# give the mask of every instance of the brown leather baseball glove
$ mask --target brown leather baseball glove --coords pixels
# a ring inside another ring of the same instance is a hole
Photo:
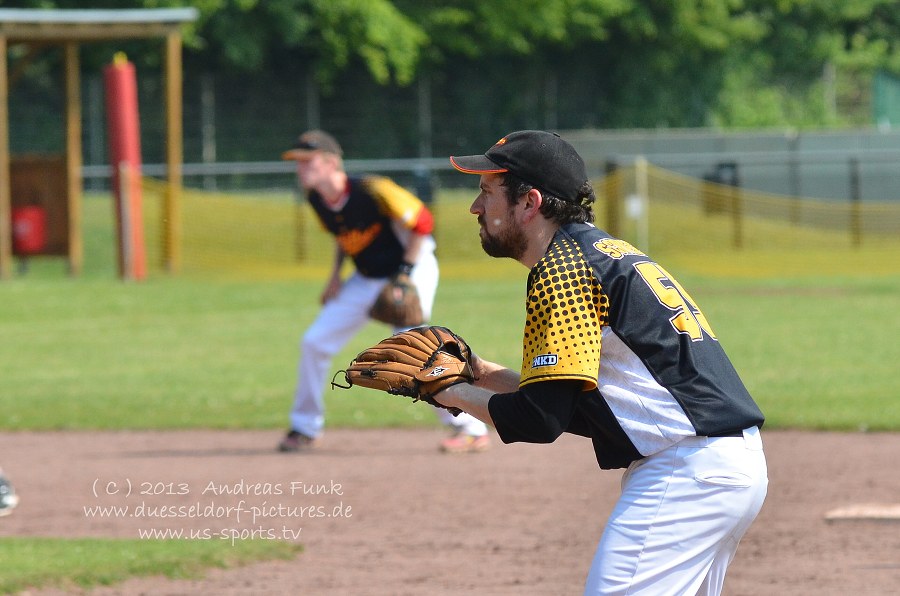
[[[369,317],[396,327],[411,327],[423,324],[424,320],[420,299],[417,291],[408,274],[404,273],[398,273],[392,277],[382,289],[369,312]]]
[[[434,406],[447,409],[456,416],[460,413],[460,409],[447,407],[433,398],[436,394],[453,385],[474,382],[474,376],[471,364],[471,350],[465,341],[446,327],[436,326],[423,326],[394,334],[356,356],[348,368],[337,372],[335,378],[343,372],[346,384],[342,384],[332,381],[332,387],[348,388],[355,385],[381,390],[396,395],[411,397],[416,401],[424,401]]]

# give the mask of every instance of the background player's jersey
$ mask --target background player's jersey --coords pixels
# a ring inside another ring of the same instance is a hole
[[[396,272],[402,262],[409,235],[413,230],[421,234],[431,234],[433,222],[430,212],[417,197],[387,178],[376,176],[348,178],[348,197],[344,205],[337,211],[330,209],[315,191],[309,193],[310,203],[324,228],[334,235],[343,252],[352,258],[358,271],[366,277],[388,277]],[[422,250],[433,250],[433,241],[429,236],[428,243]]]
[[[520,386],[551,379],[575,379],[584,382],[584,392],[570,431],[593,437],[601,467],[618,467],[628,452],[650,455],[689,435],[713,436],[762,424],[764,417],[745,388],[697,304],[671,275],[641,251],[589,224],[572,224],[560,227],[546,253],[529,274]],[[605,437],[626,437],[630,445],[603,445]]]

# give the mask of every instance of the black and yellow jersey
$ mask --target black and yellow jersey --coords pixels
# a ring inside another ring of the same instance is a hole
[[[589,224],[568,224],[558,230],[543,258],[529,271],[520,394],[532,385],[545,392],[554,385],[543,382],[563,380],[582,384],[567,431],[592,437],[602,467],[621,467],[640,455],[646,456],[659,451],[687,436],[714,436],[762,424],[764,417],[742,382],[697,303],[665,269],[635,247]],[[498,431],[507,426],[501,421]]]
[[[336,210],[329,208],[316,191],[309,191],[308,199],[324,228],[333,235],[343,251],[352,259],[357,270],[366,277],[388,277],[397,271],[402,262],[409,234],[413,232],[424,235],[431,234],[433,227],[433,219],[427,208],[417,197],[388,178],[379,176],[348,177],[345,202]]]

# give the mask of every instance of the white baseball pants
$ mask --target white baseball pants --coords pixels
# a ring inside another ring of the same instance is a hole
[[[362,327],[369,322],[368,312],[388,278],[368,278],[355,271],[343,284],[337,296],[323,306],[316,319],[304,334],[300,345],[301,354],[298,365],[298,377],[292,409],[289,416],[291,428],[309,437],[318,437],[324,428],[324,404],[323,393],[326,382],[330,381],[333,373],[330,369],[333,358]],[[422,254],[411,274],[411,280],[416,286],[422,303],[423,313],[426,320],[430,319],[438,282],[438,265],[433,253]],[[465,413],[454,419],[445,409],[434,408],[441,421],[474,435],[486,435],[487,429],[484,423]]]
[[[660,452],[632,463],[622,478],[622,494],[609,519],[598,546],[586,583],[585,595],[717,595],[721,593],[726,571],[742,538],[762,507],[768,484],[767,469],[759,430],[753,426],[738,437],[690,437]]]

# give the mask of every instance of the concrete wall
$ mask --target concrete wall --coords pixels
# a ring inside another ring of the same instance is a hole
[[[854,180],[858,180],[859,197],[865,201],[900,201],[900,132],[879,132],[871,130],[825,131],[795,132],[787,131],[729,132],[691,129],[687,130],[660,130],[608,131],[592,130],[562,131],[563,136],[572,142],[585,158],[593,175],[600,175],[607,160],[629,165],[639,154],[655,165],[694,177],[705,177],[721,162],[737,162],[742,187],[770,193],[842,200],[849,200],[854,190]]]

